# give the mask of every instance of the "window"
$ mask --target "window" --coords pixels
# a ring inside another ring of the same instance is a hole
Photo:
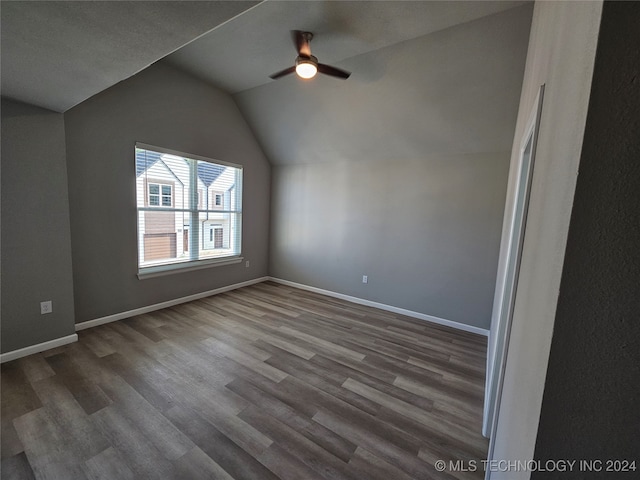
[[[172,192],[173,188],[172,185],[161,184],[157,183],[147,183],[148,187],[148,206],[166,206],[170,207],[173,205],[172,198]]]
[[[212,265],[241,262],[242,192],[242,167],[237,165],[141,144],[135,145],[138,236],[138,274],[140,278],[159,275],[178,270],[201,268]]]

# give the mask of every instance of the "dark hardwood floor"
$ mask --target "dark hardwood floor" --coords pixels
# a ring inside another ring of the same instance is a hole
[[[251,479],[328,480],[482,478],[482,472],[438,472],[434,467],[435,460],[485,460],[488,442],[480,435],[486,348],[486,338],[269,282],[79,332],[79,342],[2,364],[2,479]]]

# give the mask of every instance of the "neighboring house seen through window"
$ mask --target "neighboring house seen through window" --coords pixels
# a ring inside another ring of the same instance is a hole
[[[153,276],[174,270],[200,268],[213,264],[232,263],[241,261],[242,195],[242,167],[205,158],[141,144],[137,144],[135,150],[138,223],[138,273],[140,277]]]
[[[172,198],[172,185],[167,185],[155,183],[148,183],[148,206],[159,206],[170,207],[173,205]]]

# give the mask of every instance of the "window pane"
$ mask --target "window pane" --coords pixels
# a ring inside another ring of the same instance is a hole
[[[241,255],[241,198],[242,168],[218,164],[214,161],[194,160],[187,155],[169,154],[138,147],[136,151],[136,159],[138,223],[138,266],[141,273],[147,267],[221,258]],[[176,211],[157,211],[156,206]]]

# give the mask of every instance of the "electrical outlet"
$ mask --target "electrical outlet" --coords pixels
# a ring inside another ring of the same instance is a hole
[[[247,268],[251,267],[250,266],[250,261],[246,261],[245,266]]]
[[[362,282],[363,284],[367,284],[368,282],[368,277],[367,275],[363,275],[362,278]]]
[[[41,313],[42,314],[47,314],[52,313],[52,301],[50,300],[48,301],[44,301],[40,303]]]

